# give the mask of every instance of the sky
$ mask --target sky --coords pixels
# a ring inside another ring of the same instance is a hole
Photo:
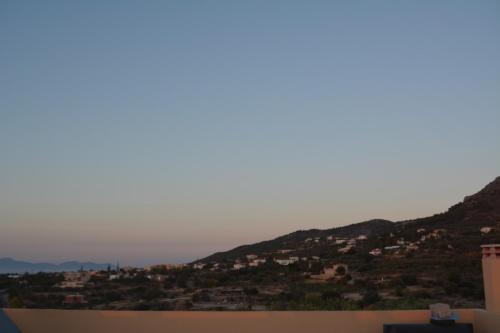
[[[87,260],[140,265],[152,263],[185,262],[243,244],[269,239],[300,229],[329,228],[376,218],[399,220],[428,216],[445,210],[500,175],[500,3],[496,1],[138,1],[6,1],[0,1],[0,256],[35,261]]]

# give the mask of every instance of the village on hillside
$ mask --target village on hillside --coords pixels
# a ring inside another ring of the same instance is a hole
[[[162,264],[139,268],[114,266],[102,271],[81,271],[58,273],[15,274],[0,275],[0,306],[42,308],[71,308],[133,310],[322,310],[424,308],[436,301],[444,301],[456,307],[480,307],[483,301],[482,283],[473,279],[479,278],[479,247],[470,248],[469,244],[500,239],[500,224],[476,227],[474,232],[467,231],[470,242],[465,241],[463,233],[457,238],[457,230],[419,228],[408,230],[401,228],[382,235],[357,234],[350,237],[341,237],[333,234],[322,237],[308,237],[299,241],[290,242],[288,247],[257,253],[249,253],[233,259],[202,260],[187,264]]]

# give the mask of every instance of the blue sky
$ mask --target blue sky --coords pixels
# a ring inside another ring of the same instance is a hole
[[[113,260],[134,264],[188,260],[244,243],[271,238],[298,229],[333,227],[376,217],[397,220],[429,215],[444,210],[498,176],[500,163],[500,4],[495,1],[210,1],[81,1],[2,1],[0,7],[0,255],[32,260]]]

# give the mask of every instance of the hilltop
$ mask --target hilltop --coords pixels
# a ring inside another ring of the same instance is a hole
[[[417,230],[425,228],[436,229],[448,228],[452,231],[465,236],[478,230],[478,226],[485,227],[492,227],[500,224],[500,177],[498,177],[477,193],[465,197],[463,201],[449,208],[446,212],[423,218],[394,222],[381,219],[375,219],[345,226],[322,230],[318,229],[300,230],[269,240],[237,247],[228,251],[215,253],[195,262],[229,261],[249,255],[254,254],[263,256],[267,253],[271,253],[280,249],[299,250],[306,239],[345,238],[353,238],[362,235],[372,238],[398,233],[413,233],[417,234]],[[468,244],[472,246],[477,246],[477,251],[482,240],[480,237],[475,237],[474,242]],[[318,248],[322,247],[320,242],[316,242]],[[497,237],[490,240],[495,241]]]

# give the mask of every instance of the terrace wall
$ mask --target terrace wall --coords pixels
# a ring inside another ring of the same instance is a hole
[[[79,333],[87,332],[100,333],[118,332],[123,333],[134,333],[138,332],[151,333],[265,333],[302,333],[306,332],[325,333],[382,333],[383,323],[428,323],[430,313],[426,310],[396,311],[337,311],[329,312],[325,311],[317,312],[151,312],[121,311],[70,310],[16,309],[5,309],[5,311],[23,333],[64,333],[68,332]],[[500,325],[500,318],[499,314],[493,315],[481,310],[465,309],[457,311],[461,322],[473,322],[477,328],[476,333],[490,333],[497,332]],[[479,319],[480,323],[475,320]]]

